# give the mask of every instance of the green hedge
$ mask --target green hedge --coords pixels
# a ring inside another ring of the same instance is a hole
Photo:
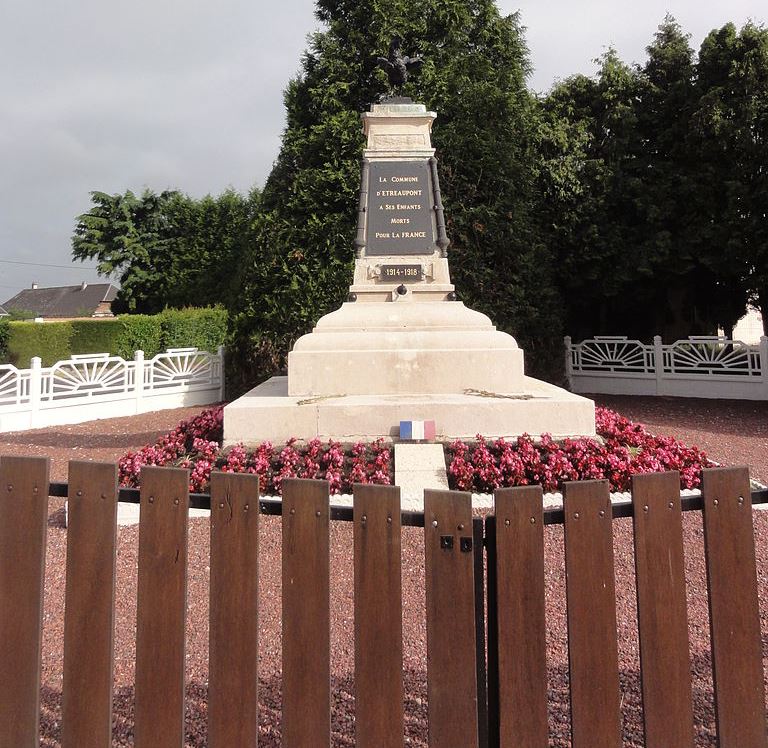
[[[115,342],[114,353],[126,359],[133,358],[135,350],[143,350],[146,358],[151,358],[165,348],[162,338],[162,329],[159,315],[124,315],[119,318],[121,325],[120,333]]]
[[[119,318],[99,320],[90,319],[74,320],[69,323],[72,328],[70,347],[71,352],[76,354],[99,353],[115,353],[114,342],[118,336],[122,325]]]
[[[167,310],[157,315],[123,315],[119,317],[99,320],[93,319],[39,323],[25,321],[9,322],[0,319],[0,363],[8,361],[22,368],[28,367],[32,356],[40,356],[44,367],[75,354],[106,353],[132,359],[136,350],[143,350],[147,359],[168,348],[193,347],[213,351],[226,340],[227,314],[221,307]]]
[[[60,360],[69,358],[71,353],[71,341],[73,334],[72,323],[68,321],[61,322],[39,323],[28,321],[12,321],[10,325],[10,334],[8,344],[8,357],[11,363],[20,368],[28,368],[32,357],[39,356],[42,360],[42,366],[50,366]]]
[[[227,329],[227,313],[222,307],[207,308],[166,309],[159,315],[162,329],[163,348],[173,348],[194,346],[204,350],[215,351],[219,345],[223,344]]]
[[[10,335],[10,330],[9,321],[4,318],[0,318],[0,363],[6,361],[8,356],[8,342]]]

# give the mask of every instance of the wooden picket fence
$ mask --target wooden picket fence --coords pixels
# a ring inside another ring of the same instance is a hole
[[[750,748],[767,745],[760,625],[750,487],[746,469],[705,470],[702,498],[680,500],[677,473],[637,476],[634,481],[632,507],[612,507],[604,480],[566,484],[563,509],[544,512],[539,486],[497,490],[494,516],[473,519],[469,493],[427,490],[424,514],[401,513],[397,487],[356,486],[353,509],[329,508],[327,482],[314,480],[285,480],[282,504],[260,500],[256,476],[213,474],[210,499],[193,495],[191,505],[211,505],[208,746],[226,748],[257,745],[259,716],[257,707],[259,518],[261,513],[282,513],[282,612],[283,618],[282,745],[293,748],[330,745],[329,523],[334,516],[354,522],[355,716],[357,746],[403,747],[404,721],[402,660],[401,529],[404,524],[424,526],[425,547],[429,745],[462,748],[548,746],[546,631],[544,585],[544,524],[564,522],[572,743],[577,748],[621,745],[621,721],[612,527],[613,517],[633,515],[645,742],[650,748],[693,745],[693,715],[681,511],[702,508],[708,581],[717,732],[722,748]],[[118,490],[116,465],[70,462],[69,484],[50,484],[47,458],[4,457],[0,459],[0,748],[23,748],[39,745],[41,634],[48,495],[69,495],[61,744],[67,748],[107,747],[111,744],[117,498],[131,498],[130,491]],[[185,470],[151,467],[143,470],[139,538],[134,730],[136,748],[178,748],[184,744],[184,683],[188,488]]]

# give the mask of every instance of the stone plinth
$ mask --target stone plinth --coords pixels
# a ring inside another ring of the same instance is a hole
[[[487,316],[467,308],[460,302],[404,302],[398,303],[348,303],[320,320],[314,331],[298,340],[288,359],[288,395],[298,397],[376,394],[380,395],[462,393],[468,389],[508,392],[520,391],[523,377],[523,354],[511,336],[496,329]]]
[[[436,420],[437,440],[472,439],[478,434],[488,437],[514,437],[526,432],[535,436],[547,431],[556,438],[595,434],[594,405],[592,401],[535,379],[523,377],[521,390],[517,393],[495,393],[484,391],[453,394],[413,395],[361,395],[302,397],[289,397],[287,377],[273,377],[226,407],[224,436],[225,446],[239,443],[255,444],[268,439],[278,444],[292,437],[308,439],[316,436],[322,440],[335,439],[344,442],[398,437],[400,420]]]

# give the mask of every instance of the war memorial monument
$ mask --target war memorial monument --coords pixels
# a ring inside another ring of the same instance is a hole
[[[447,238],[431,131],[436,114],[409,99],[391,97],[361,115],[367,143],[362,161],[354,275],[346,304],[321,318],[312,332],[300,338],[289,355],[287,376],[274,376],[224,408],[224,445],[285,441],[291,437],[333,439],[344,442],[398,437],[401,420],[434,420],[437,440],[549,433],[557,437],[595,434],[594,402],[524,374],[524,355],[513,337],[496,329],[489,318],[461,303],[450,280]],[[389,72],[390,82],[397,81],[398,69]]]

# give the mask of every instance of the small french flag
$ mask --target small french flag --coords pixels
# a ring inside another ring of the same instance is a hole
[[[436,431],[435,428],[435,420],[429,420],[425,421],[419,420],[410,420],[406,421],[400,421],[400,440],[434,440]]]

